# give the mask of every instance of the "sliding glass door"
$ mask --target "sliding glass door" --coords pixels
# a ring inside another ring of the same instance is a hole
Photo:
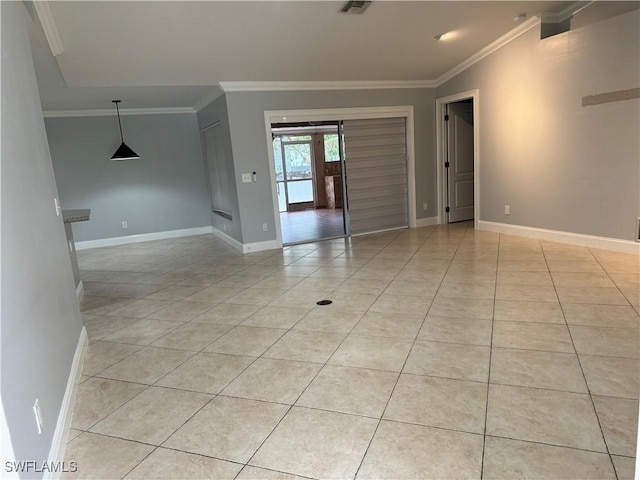
[[[283,136],[274,137],[273,144],[275,164],[279,211],[294,211],[314,208],[313,155],[311,136],[307,135],[299,136]]]

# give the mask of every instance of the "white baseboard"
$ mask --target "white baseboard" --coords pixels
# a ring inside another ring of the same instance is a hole
[[[84,287],[83,282],[81,279],[76,289],[76,294],[78,301],[82,296],[84,291]]]
[[[277,249],[281,248],[281,245],[278,244],[277,240],[269,240],[271,241],[266,241],[250,243],[242,244],[242,253],[249,253],[261,251]]]
[[[567,232],[494,222],[479,220],[477,229],[482,230],[550,241],[592,248],[611,250],[620,252],[636,254],[640,253],[640,244],[634,241]]]
[[[224,241],[238,250],[242,252],[243,251],[243,247],[242,243],[238,241],[224,232],[215,227],[212,227],[212,234]]]
[[[49,462],[63,462],[65,457],[66,449],[70,431],[73,409],[75,402],[78,384],[81,377],[83,362],[88,343],[87,329],[83,327],[77,344],[61,408],[58,417],[51,448],[49,454]],[[62,472],[46,472],[43,478],[48,479],[60,478]]]
[[[76,242],[75,247],[77,251],[94,248],[113,246],[157,240],[212,233],[213,228],[210,226],[197,227],[186,229],[158,232],[143,234],[118,237]]]
[[[429,226],[438,225],[439,223],[439,218],[440,217],[436,216],[434,217],[430,217],[417,219],[416,222],[415,226],[416,228]]]

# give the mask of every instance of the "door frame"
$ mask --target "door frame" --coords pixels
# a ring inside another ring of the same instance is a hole
[[[446,172],[444,165],[446,158],[445,131],[446,127],[444,118],[446,106],[451,103],[471,99],[473,100],[473,119],[474,123],[473,127],[474,143],[474,229],[478,229],[479,222],[480,202],[480,184],[479,180],[480,174],[480,105],[479,101],[480,93],[478,89],[468,91],[436,99],[436,150],[438,213],[438,224],[444,224],[446,220],[445,209],[447,203]]]
[[[402,117],[406,119],[407,180],[408,193],[407,194],[409,227],[416,227],[416,221],[415,159],[414,126],[414,110],[412,105],[407,106],[367,107],[316,109],[280,110],[268,110],[264,112],[265,126],[265,137],[267,141],[267,150],[271,180],[271,187],[274,217],[274,221],[276,228],[276,248],[282,248],[282,234],[276,188],[275,162],[273,156],[271,123],[289,123],[319,121],[331,121],[388,118],[397,118]]]

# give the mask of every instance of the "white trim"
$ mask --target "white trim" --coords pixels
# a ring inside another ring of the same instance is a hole
[[[435,217],[430,217],[417,219],[415,227],[416,228],[431,226],[440,224],[440,220],[438,216],[433,216]]]
[[[75,245],[76,251],[104,247],[113,246],[157,240],[204,234],[212,233],[212,226],[199,227],[177,230],[158,232],[143,234],[118,237],[76,242]]]
[[[270,82],[252,81],[240,81],[220,82],[219,84],[224,92],[268,91],[310,91],[333,90],[357,90],[380,89],[433,88],[437,86],[433,80],[420,80],[418,81],[274,81]]]
[[[443,74],[432,82],[437,88],[449,80],[483,59],[494,52],[540,24],[541,20],[537,17],[532,17],[485,47],[448,71]]]
[[[271,240],[267,241],[258,242],[243,244],[242,247],[243,254],[261,251],[278,249],[282,248],[282,244],[275,240]]]
[[[224,90],[220,89],[213,90],[202,97],[192,106],[193,110],[197,112],[211,103],[220,97],[224,95]]]
[[[76,289],[76,295],[78,299],[80,299],[84,292],[84,287],[83,282],[81,279]]]
[[[90,109],[86,110],[53,110],[43,111],[44,118],[63,117],[82,117],[105,116],[116,116],[115,110],[109,109]],[[145,108],[123,109],[120,110],[120,116],[131,115],[171,114],[197,113],[195,109],[191,107],[165,107],[161,108]]]
[[[316,109],[284,110],[264,111],[265,133],[268,147],[271,147],[271,123],[343,120],[349,120],[402,117],[406,118],[407,160],[408,206],[409,227],[414,227],[416,223],[415,155],[414,108],[410,106],[363,107]],[[267,148],[269,164],[273,209],[276,228],[276,238],[277,246],[271,248],[281,248],[283,244],[277,195],[275,165],[272,148]]]
[[[436,99],[436,151],[438,214],[438,223],[445,224],[446,189],[444,187],[444,157],[445,153],[444,138],[444,110],[446,105],[450,103],[462,100],[469,99],[473,99],[473,115],[474,123],[473,127],[474,135],[474,228],[479,229],[478,225],[480,213],[480,93],[477,89]]]
[[[383,229],[377,230],[358,233],[353,234],[350,236],[355,237],[366,236],[371,235],[385,233],[393,231],[404,230],[410,228],[406,226],[402,226],[400,227],[394,227]]]
[[[478,228],[482,230],[537,239],[593,248],[610,250],[627,253],[640,254],[640,246],[637,242],[626,240],[561,231],[524,226],[485,221],[480,221]]]
[[[243,252],[243,244],[230,236],[226,233],[222,231],[215,227],[212,227],[212,234],[217,237],[224,241],[238,250]]]
[[[71,424],[73,409],[76,397],[77,386],[81,377],[83,362],[87,347],[88,339],[86,328],[83,327],[77,344],[62,404],[60,409],[49,455],[49,462],[63,462],[64,460]],[[47,479],[60,478],[62,472],[53,472],[49,471],[44,474],[43,478]]]
[[[55,56],[62,54],[64,50],[52,13],[50,9],[48,1],[44,0],[41,0],[32,2],[41,24],[52,53]]]

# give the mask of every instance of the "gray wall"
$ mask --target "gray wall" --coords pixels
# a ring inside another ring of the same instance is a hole
[[[638,139],[640,113],[638,99],[587,107],[580,106],[583,96],[640,86],[639,15],[637,11],[542,40],[538,27],[528,32],[438,88],[436,96],[441,97],[474,89],[480,89],[480,220],[498,222],[630,240],[634,239],[635,222],[639,212],[640,145]],[[504,204],[511,206],[511,216],[504,216]]]
[[[270,110],[338,108],[409,105],[414,105],[417,218],[437,216],[436,204],[435,151],[435,128],[434,124],[435,98],[434,89],[385,89],[378,90],[262,92],[231,92],[226,94],[227,99],[240,211],[242,223],[243,241],[248,243],[272,240],[276,238],[270,178],[267,141],[265,136],[264,111]],[[240,173],[249,173],[257,171],[258,179],[257,183],[241,184]],[[262,223],[268,223],[269,232],[262,232]],[[425,212],[422,208],[423,202],[428,202],[430,210]]]
[[[179,114],[126,115],[121,117],[125,142],[142,157],[138,160],[113,162],[110,158],[120,144],[118,125],[116,116],[49,118],[45,119],[55,174],[64,209],[91,208],[91,221],[73,224],[75,241],[82,241],[206,226],[210,225],[207,188],[196,114]],[[128,229],[121,229],[121,221],[128,221]]]
[[[49,152],[27,32],[27,23],[32,21],[21,2],[0,2],[1,14],[2,74],[1,87],[2,94],[1,199],[1,324],[0,328],[1,374],[1,395],[16,459],[41,461],[47,460],[80,332],[82,328],[62,218],[56,216],[53,199],[58,195]],[[36,398],[40,399],[45,429],[38,436],[32,408]]]
[[[220,151],[224,152],[224,159],[231,163],[230,167],[231,171],[235,172],[227,105],[226,95],[223,95],[198,112],[198,125],[200,130],[220,121],[218,128],[222,129],[221,136],[225,140],[222,145],[219,145]],[[232,195],[231,202],[231,209],[232,219],[230,220],[212,212],[211,209],[211,201],[207,202],[211,216],[211,225],[242,243],[242,232],[236,182],[230,186],[230,191]]]

